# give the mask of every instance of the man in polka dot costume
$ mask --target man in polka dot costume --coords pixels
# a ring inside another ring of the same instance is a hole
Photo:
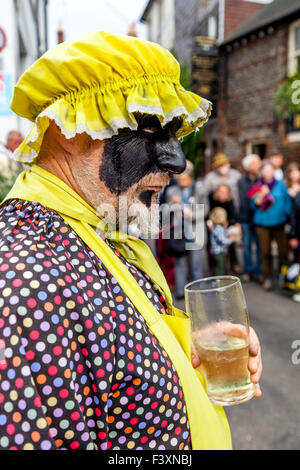
[[[0,449],[45,450],[67,449],[72,450],[186,450],[191,449],[191,438],[186,403],[178,373],[166,351],[148,327],[143,317],[109,269],[64,219],[60,214],[37,201],[18,199],[7,199],[0,210]],[[44,170],[56,176],[92,207],[97,208],[103,199],[117,208],[120,197],[126,195],[129,204],[137,203],[146,214],[156,201],[162,186],[168,183],[169,176],[185,170],[185,158],[176,137],[177,130],[183,125],[183,117],[174,117],[164,127],[155,115],[136,113],[136,130],[125,128],[109,139],[94,139],[90,132],[76,133],[75,137],[70,137],[58,119],[50,119],[42,138],[35,163]],[[164,294],[145,271],[138,268],[117,250],[112,241],[103,234],[102,238],[108,249],[113,251],[160,314],[168,314],[168,306]],[[256,397],[260,395],[258,382],[261,372],[261,364],[258,340],[254,337],[251,346],[253,355],[250,366],[256,387]]]

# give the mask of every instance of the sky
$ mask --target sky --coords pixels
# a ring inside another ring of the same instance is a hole
[[[59,23],[61,23],[64,31],[64,39],[66,40],[83,33],[102,30],[117,34],[127,34],[129,25],[133,22],[138,21],[148,1],[149,0],[49,0],[48,16],[49,36],[49,48],[57,44],[57,31]],[[139,23],[137,27],[138,36],[147,39],[147,30],[146,26]],[[273,0],[258,0],[264,3],[269,3]],[[256,0],[247,0],[250,1],[258,1]]]
[[[49,48],[57,44],[57,31],[60,21],[64,31],[64,39],[67,40],[79,34],[100,30],[118,34],[127,34],[129,26],[132,22],[138,21],[147,3],[147,0],[50,0],[48,10],[49,42]],[[146,38],[146,27],[138,23],[137,30],[139,37]]]

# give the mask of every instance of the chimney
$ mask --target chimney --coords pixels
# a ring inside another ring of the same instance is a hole
[[[61,20],[58,25],[58,37],[57,35],[58,44],[62,44],[60,43],[64,42],[64,33],[62,25],[62,24]]]
[[[133,23],[129,26],[128,35],[128,36],[137,37],[136,24],[135,22]]]

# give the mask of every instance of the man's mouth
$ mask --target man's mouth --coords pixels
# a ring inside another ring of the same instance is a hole
[[[163,188],[162,184],[161,186],[157,185],[158,186],[149,186],[144,190],[149,191],[160,192]]]

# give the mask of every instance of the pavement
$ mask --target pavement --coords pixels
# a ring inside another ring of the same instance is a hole
[[[264,370],[260,384],[263,393],[262,397],[237,406],[229,407],[225,409],[231,428],[234,449],[239,450],[300,450],[300,366],[292,362],[300,362],[300,348],[298,344],[299,353],[291,346],[296,340],[300,341],[300,305],[291,300],[291,296],[278,290],[266,293],[257,283],[242,284],[243,286],[249,311],[251,325],[256,331],[261,341]],[[180,301],[175,304],[180,308],[184,309],[184,302]],[[296,357],[297,361],[293,360],[291,356]]]

